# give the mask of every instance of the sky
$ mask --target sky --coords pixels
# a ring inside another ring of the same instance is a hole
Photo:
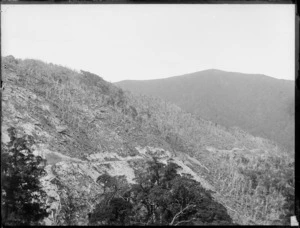
[[[277,4],[273,5],[269,4],[238,4],[234,5],[220,4],[163,4],[159,5],[151,4],[138,4],[58,5],[2,5],[1,24],[2,56],[12,55],[17,58],[31,58],[66,66],[72,69],[78,70],[82,69],[96,74],[108,81],[113,82],[130,79],[141,80],[163,78],[209,69],[217,69],[234,72],[264,74],[275,78],[293,80],[295,76],[295,9],[294,5]]]

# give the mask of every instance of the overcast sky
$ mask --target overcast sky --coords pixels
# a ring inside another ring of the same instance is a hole
[[[107,80],[113,82],[128,79],[153,79],[179,75],[213,68],[228,71],[263,74],[277,78],[294,80],[295,44],[294,29],[294,5],[261,5],[228,5],[224,4],[216,5],[191,4],[187,5],[133,5],[112,4],[94,5],[2,5],[1,23],[2,37],[2,56],[12,55],[18,58],[34,58],[79,70],[81,69],[95,73]]]

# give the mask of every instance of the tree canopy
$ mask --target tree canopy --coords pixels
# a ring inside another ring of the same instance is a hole
[[[156,158],[148,162],[148,166],[144,173],[139,173],[136,179],[136,183],[125,188],[117,187],[116,177],[110,177],[107,173],[101,176],[97,179],[111,189],[103,192],[103,199],[96,207],[90,217],[90,225],[184,225],[217,224],[221,225],[229,224],[233,224],[225,208],[220,204],[215,202],[209,191],[205,190],[200,183],[192,179],[190,175],[180,175],[176,170],[180,168],[177,164],[170,162],[167,164],[160,163]]]

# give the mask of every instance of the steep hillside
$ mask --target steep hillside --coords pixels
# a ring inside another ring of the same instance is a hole
[[[58,225],[86,225],[88,221],[88,214],[94,210],[104,189],[96,180],[102,174],[107,173],[113,176],[123,175],[129,184],[134,183],[136,176],[145,171],[148,161],[153,156],[158,157],[161,162],[166,163],[171,160],[181,167],[180,173],[189,174],[213,195],[212,208],[207,211],[210,219],[203,224],[226,224],[234,222],[240,224],[285,224],[293,206],[293,161],[290,157],[277,148],[273,142],[253,136],[237,128],[227,129],[183,111],[177,106],[158,99],[130,94],[105,81],[101,77],[85,71],[78,72],[56,65],[48,64],[35,60],[20,60],[10,56],[2,59],[2,146],[9,142],[8,129],[14,127],[19,135],[32,135],[35,142],[33,147],[34,153],[45,158],[47,175],[42,178],[43,187],[47,193],[51,213],[44,223]],[[221,211],[211,209],[217,206]],[[68,219],[71,214],[73,218],[72,222]],[[221,217],[216,213],[224,213]],[[75,210],[70,206],[75,204]]]
[[[185,110],[203,118],[227,127],[238,127],[254,135],[270,139],[292,151],[294,150],[294,85],[293,81],[275,79],[264,75],[254,75],[228,72],[217,70],[208,70],[180,76],[162,79],[139,81],[130,80],[114,83],[122,88],[138,94],[152,95],[173,103]]]

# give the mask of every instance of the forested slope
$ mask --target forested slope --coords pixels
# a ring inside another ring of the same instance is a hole
[[[32,148],[35,154],[44,157],[47,163],[45,167],[47,174],[41,180],[48,197],[47,203],[51,206],[52,214],[45,220],[46,224],[63,225],[85,225],[99,221],[104,212],[96,209],[107,192],[101,183],[104,174],[114,177],[113,183],[124,183],[126,189],[132,191],[133,196],[141,191],[134,188],[134,184],[142,183],[151,172],[146,172],[153,156],[166,165],[159,165],[153,169],[166,178],[170,163],[178,166],[176,173],[182,177],[174,176],[169,181],[152,176],[157,182],[145,184],[151,187],[153,194],[169,192],[170,188],[179,189],[178,178],[182,178],[194,187],[196,182],[202,186],[193,188],[196,192],[203,191],[205,203],[199,202],[197,211],[189,211],[196,219],[175,216],[180,212],[176,205],[168,209],[163,202],[147,196],[148,202],[141,210],[129,209],[133,220],[121,222],[144,224],[175,224],[187,219],[186,224],[227,224],[287,224],[289,216],[293,211],[294,180],[293,175],[293,159],[268,140],[253,136],[237,128],[229,129],[187,113],[177,106],[161,100],[145,96],[137,96],[122,90],[98,76],[86,71],[76,72],[61,66],[28,59],[22,60],[9,56],[2,59],[3,90],[2,95],[2,149],[9,150],[9,139],[8,129],[15,127],[18,136],[31,135],[35,142]],[[165,219],[155,217],[155,211],[151,212],[147,208],[147,204],[154,204],[168,212]],[[143,198],[129,198],[128,203],[136,202],[136,207],[144,203]],[[114,203],[118,203],[124,192],[116,191]],[[147,222],[140,218],[145,209],[148,213]],[[106,217],[99,223],[109,224]],[[111,210],[112,204],[107,204]],[[88,214],[94,215],[89,219]],[[198,213],[201,208],[203,213]]]
[[[264,75],[252,74],[246,74],[216,70],[207,70],[184,75],[162,79],[150,80],[130,80],[114,83],[122,88],[133,92],[137,94],[143,94],[158,97],[177,105],[184,110],[223,126],[230,127],[238,127],[256,136],[271,139],[292,152],[294,151],[294,107],[295,97],[294,90],[295,86],[293,81],[276,79]]]

